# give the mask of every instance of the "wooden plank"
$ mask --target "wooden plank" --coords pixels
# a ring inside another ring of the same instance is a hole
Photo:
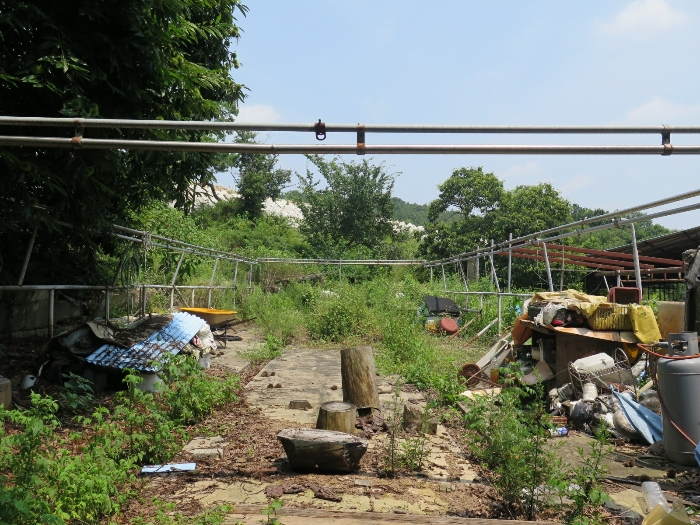
[[[455,516],[418,515],[406,514],[397,514],[366,512],[342,512],[311,508],[284,507],[277,511],[278,518],[286,525],[309,525],[333,523],[335,525],[393,525],[397,524],[422,525],[522,525],[554,524],[556,522],[487,519],[475,518],[463,518]],[[267,507],[260,505],[236,505],[233,515],[229,516],[225,524],[234,525],[242,516],[255,518],[249,523],[259,523],[263,515],[263,510]]]

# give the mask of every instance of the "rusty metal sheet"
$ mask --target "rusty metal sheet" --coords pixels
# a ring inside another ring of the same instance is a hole
[[[157,371],[157,367],[153,367],[153,362],[159,362],[164,353],[168,353],[174,355],[178,354],[197,333],[206,322],[200,318],[185,312],[175,313],[173,320],[165,327],[155,332],[146,339],[128,348],[124,348],[113,344],[106,344],[100,347],[86,358],[87,362],[99,366],[118,369],[131,368],[144,372],[150,372]]]

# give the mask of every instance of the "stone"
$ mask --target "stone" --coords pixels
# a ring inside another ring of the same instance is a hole
[[[192,451],[192,459],[196,461],[198,460],[211,459],[218,459],[223,457],[223,448],[199,448]]]
[[[664,456],[665,454],[665,450],[664,445],[662,440],[659,440],[652,444],[648,449],[649,454],[655,455],[658,456]]]
[[[354,484],[355,486],[366,487],[371,487],[372,485],[372,481],[368,479],[356,479],[354,480]]]
[[[438,491],[441,492],[450,492],[455,490],[456,489],[455,485],[452,484],[447,482],[440,482],[438,486]]]
[[[427,433],[433,435],[437,435],[438,433],[438,427],[440,426],[437,418],[430,418],[428,421],[428,426]]]
[[[403,411],[403,428],[407,431],[418,431],[422,430],[424,419],[424,410],[419,406],[405,404]]]
[[[429,462],[437,467],[442,468],[447,468],[448,466],[446,460],[443,456],[439,455],[431,455],[427,458]]]

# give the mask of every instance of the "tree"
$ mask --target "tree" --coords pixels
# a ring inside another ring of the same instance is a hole
[[[240,36],[234,12],[245,14],[247,8],[238,0],[174,0],[156,3],[147,0],[99,1],[0,0],[0,114],[15,116],[121,118],[134,119],[229,120],[235,116],[245,88],[230,77],[230,70],[239,66],[230,45]],[[23,257],[24,248],[35,226],[39,231],[26,282],[52,282],[90,280],[98,247],[108,252],[114,249],[114,238],[106,233],[111,223],[124,221],[130,212],[155,199],[174,201],[180,207],[187,207],[193,184],[206,185],[226,161],[221,155],[184,153],[87,150],[67,150],[10,147],[0,148],[0,244],[4,261],[3,280],[15,280]],[[202,131],[85,130],[86,137],[103,138],[209,141],[222,136]],[[57,128],[28,128],[16,126],[2,129],[7,135],[69,135]]]
[[[309,243],[317,255],[337,256],[339,250],[364,247],[374,254],[393,234],[393,226],[391,222],[393,207],[391,197],[394,181],[394,176],[386,172],[383,165],[374,165],[366,161],[345,163],[335,159],[328,161],[319,156],[308,156],[309,161],[316,167],[326,183],[325,188],[319,189],[319,182],[314,180],[314,174],[308,169],[305,177],[299,177],[302,200],[300,204],[304,217],[299,229],[307,236]]]
[[[291,170],[275,169],[278,155],[258,154],[251,154],[245,153],[236,155],[236,159],[232,163],[239,173],[237,181],[239,197],[238,214],[245,214],[252,219],[257,219],[262,215],[264,203],[267,198],[275,200],[280,198],[283,189],[291,180]],[[240,143],[256,143],[256,134],[252,132],[239,132],[236,141]]]

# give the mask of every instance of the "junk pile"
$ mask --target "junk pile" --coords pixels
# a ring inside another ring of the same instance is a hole
[[[418,317],[423,323],[426,330],[434,334],[449,335],[453,335],[457,333],[462,325],[461,311],[457,304],[452,299],[433,296],[423,296],[424,303],[418,308]]]
[[[62,384],[66,376],[71,373],[79,375],[91,381],[95,392],[106,390],[118,390],[122,388],[123,369],[128,368],[137,370],[144,380],[138,387],[150,391],[158,381],[158,370],[163,359],[170,355],[185,354],[197,359],[202,367],[209,368],[212,353],[218,348],[211,326],[200,316],[182,311],[173,314],[149,316],[120,328],[93,322],[83,324],[50,340],[41,351],[43,362],[36,376],[49,382]],[[216,317],[216,321],[222,321],[221,317]]]

